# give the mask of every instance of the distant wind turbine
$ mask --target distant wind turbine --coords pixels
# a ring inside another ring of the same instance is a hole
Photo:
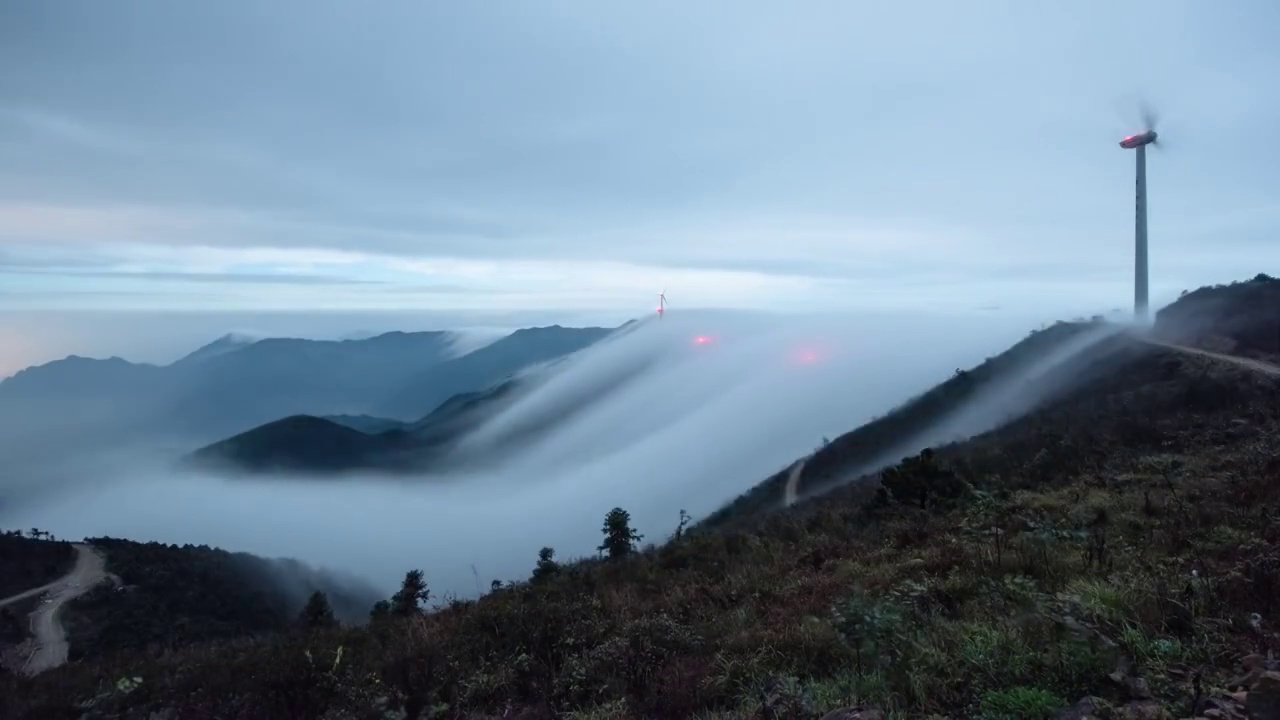
[[[665,296],[665,287],[664,290],[658,294],[658,306],[656,310],[659,320],[661,320],[665,311],[667,300]]]

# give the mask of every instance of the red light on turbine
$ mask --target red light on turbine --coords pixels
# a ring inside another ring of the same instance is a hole
[[[814,365],[823,362],[828,358],[829,354],[825,348],[808,346],[797,348],[791,352],[790,357],[792,362],[799,365]]]
[[[709,336],[705,335],[698,335],[693,338],[693,343],[699,345],[706,345],[712,343],[713,339]]]

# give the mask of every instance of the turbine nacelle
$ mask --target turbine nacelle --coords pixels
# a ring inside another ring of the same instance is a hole
[[[1153,130],[1149,130],[1143,133],[1128,136],[1122,139],[1119,144],[1122,149],[1134,149],[1149,144],[1155,143],[1158,137],[1158,133]]]

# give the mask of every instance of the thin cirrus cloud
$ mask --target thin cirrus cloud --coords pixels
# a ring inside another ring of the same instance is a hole
[[[1262,135],[1245,147],[1229,138],[1280,119],[1280,104],[1268,90],[1280,63],[1269,29],[1280,27],[1280,9],[1262,0],[1217,9],[1189,0],[1090,1],[1048,9],[992,0],[959,6],[937,0],[874,7],[821,1],[790,9],[763,3],[647,4],[641,9],[562,0],[518,7],[390,2],[371,10],[331,3],[45,3],[17,0],[0,15],[0,309],[55,307],[342,307],[627,305],[672,283],[695,305],[824,307],[834,303],[1003,305],[1027,299],[1091,307],[1123,303],[1131,262],[1132,162],[1114,143],[1133,123],[1139,98],[1159,104],[1170,151],[1151,157],[1153,288],[1157,293],[1273,269],[1279,142]],[[1142,18],[1149,42],[1135,45],[1126,17]]]

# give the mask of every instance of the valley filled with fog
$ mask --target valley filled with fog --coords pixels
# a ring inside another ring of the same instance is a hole
[[[542,546],[554,547],[560,560],[595,554],[605,513],[617,505],[629,511],[645,542],[662,542],[674,531],[681,508],[699,519],[818,445],[873,418],[1018,341],[1040,323],[1030,318],[983,315],[779,315],[734,312],[690,311],[640,321],[546,369],[531,371],[532,383],[454,447],[453,453],[482,461],[480,470],[390,478],[361,475],[335,477],[229,477],[172,468],[169,460],[131,452],[79,454],[73,436],[44,470],[47,492],[13,493],[21,479],[6,478],[6,504],[0,507],[0,527],[44,528],[65,539],[104,535],[142,541],[205,544],[267,556],[284,556],[366,578],[390,594],[408,568],[423,568],[434,593],[471,596],[498,580],[526,579]],[[951,426],[948,434],[964,434],[965,428]]]

